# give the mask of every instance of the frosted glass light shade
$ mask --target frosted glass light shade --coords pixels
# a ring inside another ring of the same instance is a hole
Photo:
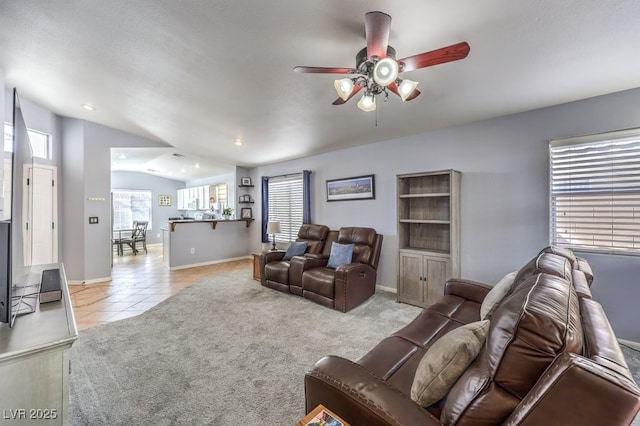
[[[373,74],[373,78],[376,83],[381,86],[385,87],[392,83],[396,80],[398,76],[399,68],[398,64],[393,58],[387,57],[377,62],[374,67]]]
[[[334,86],[336,91],[338,95],[341,99],[346,101],[352,92],[354,87],[354,84],[352,80],[348,78],[342,78],[344,79],[334,80]]]
[[[418,84],[419,83],[414,81],[408,80],[403,80],[398,87],[398,93],[399,93],[402,100],[402,101],[406,101],[407,98],[413,93],[416,88]]]
[[[376,110],[375,96],[366,94],[365,95],[364,94],[358,103],[357,102],[357,107],[363,111],[367,112],[371,112]]]

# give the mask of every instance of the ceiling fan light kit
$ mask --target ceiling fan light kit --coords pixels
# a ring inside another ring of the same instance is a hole
[[[347,101],[354,87],[354,83],[351,79],[347,78],[336,80],[334,82],[334,86],[338,95],[342,100]]]
[[[357,107],[361,110],[366,112],[370,112],[375,111],[377,107],[376,105],[375,98],[373,95],[365,93],[357,104]]]
[[[376,110],[376,96],[383,93],[386,101],[389,90],[400,97],[403,102],[415,99],[421,93],[417,89],[418,82],[398,78],[400,73],[462,59],[466,57],[470,50],[469,45],[464,42],[397,60],[394,48],[388,45],[391,17],[385,13],[374,11],[365,14],[365,30],[367,47],[359,51],[356,57],[356,68],[340,68],[296,66],[293,71],[300,73],[317,73],[346,74],[352,77],[334,80],[334,87],[339,97],[333,104],[342,105],[356,95],[360,90],[364,89],[364,93],[357,105],[359,109],[369,112]]]
[[[419,83],[414,81],[406,79],[408,80],[402,80],[398,86],[398,91],[402,101],[406,101],[409,97],[416,89],[416,88],[418,84]]]
[[[399,70],[399,66],[397,62],[391,57],[387,57],[377,61],[373,69],[373,81],[380,86],[386,87],[395,82],[398,76]]]

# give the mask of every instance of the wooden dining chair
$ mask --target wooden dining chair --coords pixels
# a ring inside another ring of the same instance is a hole
[[[130,237],[123,238],[121,241],[122,245],[126,244],[130,247],[135,255],[136,255],[138,251],[136,246],[138,242],[142,243],[143,248],[146,254],[147,253],[146,238],[146,232],[148,225],[148,221],[136,221],[134,223],[133,230]]]

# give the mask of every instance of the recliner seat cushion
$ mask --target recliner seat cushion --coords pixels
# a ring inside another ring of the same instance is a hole
[[[283,284],[287,284],[289,280],[289,269],[290,265],[289,262],[281,261],[277,262],[272,262],[265,265],[265,276],[267,280],[278,282]]]
[[[325,267],[321,267],[315,268],[309,270],[304,273],[302,283],[303,290],[318,294],[327,298],[334,299],[334,284],[335,270]]]

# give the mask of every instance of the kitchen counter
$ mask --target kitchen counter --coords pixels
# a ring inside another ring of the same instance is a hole
[[[216,229],[217,224],[223,222],[246,222],[247,229],[255,219],[203,219],[199,220],[187,219],[183,219],[181,220],[172,220],[168,222],[168,226],[171,232],[175,232],[176,224],[189,223],[210,223],[212,229]]]
[[[169,220],[162,229],[163,237],[163,253],[165,266],[172,270],[181,269],[241,259],[250,257],[250,239],[249,227],[255,219],[214,219],[188,220]],[[222,222],[224,226],[217,226]]]

